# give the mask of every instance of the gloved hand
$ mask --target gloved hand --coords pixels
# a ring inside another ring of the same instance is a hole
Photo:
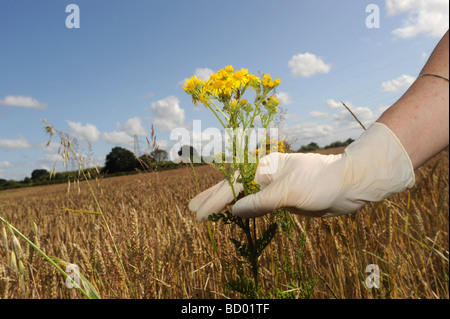
[[[343,154],[337,155],[303,154],[296,153],[290,154],[272,153],[260,159],[255,177],[255,181],[261,186],[259,192],[240,199],[233,207],[233,211],[236,215],[246,218],[262,216],[279,208],[284,208],[296,214],[318,217],[330,217],[355,212],[369,202],[377,202],[413,186],[415,182],[414,170],[411,162],[406,152],[398,139],[388,127],[380,123],[375,123],[354,142],[348,146]],[[233,201],[233,197],[231,187],[227,181],[222,182],[198,195],[192,199],[189,205],[189,209],[197,213],[197,220],[203,220],[211,214],[220,212],[224,207]],[[234,186],[236,194],[242,191],[242,185],[236,183]]]

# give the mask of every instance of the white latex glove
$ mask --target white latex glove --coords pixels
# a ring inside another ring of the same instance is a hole
[[[285,208],[294,213],[310,216],[321,217],[330,217],[355,212],[369,202],[377,202],[413,186],[415,182],[414,170],[408,155],[395,135],[388,127],[380,123],[375,123],[354,142],[348,146],[343,154],[337,155],[303,154],[296,153],[290,154],[272,153],[260,159],[255,177],[255,181],[260,185],[260,192],[240,199],[233,207],[233,211],[236,215],[246,218],[262,216],[279,208]],[[211,214],[220,212],[224,207],[233,201],[233,197],[230,186],[226,180],[194,197],[189,204],[190,210],[197,212],[197,220],[203,220]],[[235,184],[236,194],[242,190],[242,185]]]

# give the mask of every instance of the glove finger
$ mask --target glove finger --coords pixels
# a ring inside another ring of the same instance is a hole
[[[227,182],[225,179],[217,184],[212,187],[211,187],[192,198],[188,206],[189,210],[193,212],[197,212],[200,207],[210,195],[214,192],[220,187],[221,187],[222,183]]]
[[[201,221],[207,219],[209,215],[218,213],[234,200],[234,197],[232,189],[227,180],[223,182],[219,183],[218,187],[210,192],[208,196],[208,194],[204,195],[205,199],[200,205],[196,211],[197,213],[197,220]],[[236,183],[234,187],[235,194],[238,195],[243,189],[242,183]]]
[[[277,189],[273,183],[272,183],[259,192],[255,194],[247,196],[243,198],[236,202],[232,209],[235,214],[241,217],[246,218],[251,218],[258,217],[262,216],[279,208],[283,206],[281,199],[285,197],[277,191]]]

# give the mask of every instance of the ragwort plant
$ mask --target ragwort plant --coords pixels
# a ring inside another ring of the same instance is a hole
[[[283,141],[267,138],[271,123],[278,112],[279,101],[275,96],[275,89],[282,81],[278,78],[274,79],[268,74],[264,74],[261,78],[248,72],[245,68],[235,71],[233,67],[229,65],[210,76],[210,80],[204,81],[194,76],[187,80],[183,88],[186,93],[192,96],[193,105],[202,104],[213,113],[225,131],[228,137],[226,153],[215,154],[213,165],[219,170],[223,172],[233,192],[234,201],[239,199],[234,187],[235,183],[241,183],[243,187],[243,197],[259,191],[259,186],[254,180],[259,158],[270,152],[285,152]],[[237,279],[229,283],[230,287],[248,297],[258,297],[262,286],[258,279],[258,259],[274,237],[278,228],[278,221],[283,214],[272,214],[273,221],[263,230],[255,218],[245,219],[237,216],[228,211],[215,214],[211,214],[208,219],[213,222],[221,221],[227,225],[233,224],[239,227],[245,236],[245,241],[234,238],[230,239],[243,261],[243,265],[249,266],[252,278],[248,278],[243,274]],[[252,104],[244,95],[250,91],[255,93]],[[256,129],[262,140],[255,142]],[[260,123],[257,128],[256,122]]]

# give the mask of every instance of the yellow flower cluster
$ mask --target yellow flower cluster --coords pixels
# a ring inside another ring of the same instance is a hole
[[[248,72],[248,69],[242,68],[239,70],[234,70],[233,66],[229,65],[215,73],[211,75],[209,80],[204,81],[194,76],[187,80],[185,85],[183,87],[184,91],[192,96],[195,104],[199,101],[206,105],[209,99],[212,98],[218,99],[229,98],[234,95],[235,99],[239,100],[244,91],[250,87],[252,89],[260,89],[261,82],[264,88],[271,89],[277,87],[282,81],[279,79],[272,80],[270,74],[265,74],[262,81],[256,76]]]
[[[285,147],[285,145],[283,141],[277,141],[279,142],[273,141],[267,141],[266,144],[266,154],[270,154],[271,150],[271,146],[275,144],[277,145],[277,152],[281,153],[285,153],[286,152]],[[255,150],[255,154],[257,157],[261,148]]]
[[[278,144],[278,152],[280,153],[284,153],[286,152],[285,147],[285,143],[284,145],[283,141],[279,141]]]
[[[247,189],[250,195],[251,194],[257,193],[260,189],[260,185],[256,183],[256,181],[252,180],[254,181],[250,181],[252,182],[247,183]]]
[[[270,75],[269,74],[265,74],[263,77],[262,82],[263,86],[269,87],[272,88],[278,86],[281,82],[282,81],[278,78],[277,78],[274,80],[272,80]]]

